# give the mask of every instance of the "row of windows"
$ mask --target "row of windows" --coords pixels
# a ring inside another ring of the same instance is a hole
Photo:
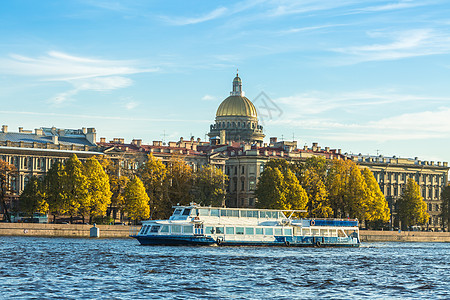
[[[261,218],[275,218],[277,219],[285,216],[281,212],[275,211],[266,211],[250,210],[216,209],[204,208],[196,209],[197,215],[201,216],[205,216],[238,217]]]
[[[246,122],[248,123],[242,122],[243,123],[239,122],[218,122],[217,124],[217,128],[250,128],[254,129],[256,125],[255,123]]]
[[[380,186],[380,188],[383,193],[386,191],[386,195],[389,196],[400,196],[404,189],[404,185],[400,185],[400,190],[396,185],[393,189],[389,186],[385,188],[384,186]],[[428,199],[429,198],[433,198],[437,199],[439,198],[440,190],[439,188],[434,188],[434,194],[433,192],[433,188],[429,186],[428,190],[428,194],[426,193],[428,189],[424,188],[421,188],[421,191],[422,197],[427,198],[427,195],[428,195]]]
[[[430,183],[434,182],[436,184],[443,184],[446,182],[445,175],[434,175],[428,174],[406,173],[395,173],[387,172],[389,173],[384,173],[384,171],[378,172],[374,171],[376,172],[372,172],[377,179],[377,181],[390,180],[388,181],[394,180],[399,181],[400,179],[404,181],[405,181],[409,178],[413,178],[416,182],[420,182],[420,178],[425,183]]]
[[[235,235],[233,234],[240,235],[279,235],[292,235],[292,228],[285,228],[249,227],[214,227],[209,226],[205,227],[205,234],[220,234]]]

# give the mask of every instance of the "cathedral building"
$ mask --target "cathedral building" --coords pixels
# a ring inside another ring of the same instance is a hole
[[[242,90],[242,80],[237,74],[233,81],[233,89],[229,96],[222,102],[217,110],[216,115],[215,124],[210,126],[210,132],[208,135],[210,138],[212,143],[219,144],[227,144],[231,142],[240,142],[262,146],[264,135],[262,126],[258,124],[257,111],[253,104],[244,94]]]

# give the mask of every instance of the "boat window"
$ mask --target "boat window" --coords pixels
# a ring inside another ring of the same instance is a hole
[[[198,215],[201,216],[209,216],[209,209],[198,209]]]
[[[217,216],[218,218],[219,214],[219,209],[211,209],[211,214],[209,215],[213,216]]]
[[[244,227],[236,227],[236,234],[238,234],[243,235],[244,233]]]
[[[189,234],[193,233],[193,226],[182,226],[183,228],[183,233],[191,233]]]
[[[247,217],[251,217],[258,218],[258,211],[247,211]]]
[[[285,228],[284,231],[284,235],[290,235],[288,236],[292,235],[292,229],[290,228]]]
[[[265,231],[265,235],[273,235],[273,228],[265,228],[264,231]]]
[[[226,227],[226,234],[230,234],[230,235],[234,234],[234,227]]]
[[[240,217],[247,217],[247,211],[245,210],[241,210],[240,213]]]
[[[161,226],[157,225],[153,225],[151,228],[151,231],[149,232],[153,233],[157,233],[159,230]]]
[[[177,215],[181,214],[182,209],[181,208],[177,208],[177,210],[176,208],[173,214],[174,216]]]
[[[150,226],[146,225],[144,225],[141,230],[141,234],[146,234]]]
[[[214,234],[215,230],[214,232],[214,227],[208,226],[206,227],[205,228],[205,233],[208,234]]]
[[[259,212],[260,218],[270,218],[270,212],[262,211]]]
[[[224,227],[216,227],[216,234],[223,234],[224,232]]]
[[[282,235],[282,228],[275,228],[275,235]]]
[[[168,233],[169,231],[169,226],[167,225],[163,225],[160,232],[163,233]]]
[[[181,225],[172,225],[172,233],[181,233]]]
[[[227,216],[238,217],[239,217],[239,210],[229,210],[227,214]]]
[[[255,234],[260,235],[264,234],[263,233],[263,228],[255,228]]]
[[[220,215],[223,216],[227,216],[227,210],[220,210]]]
[[[272,218],[274,218],[278,219],[279,217],[279,212],[273,211],[272,214]]]
[[[246,227],[245,230],[245,234],[249,235],[253,235],[254,233],[254,228],[250,227]]]
[[[184,209],[183,214],[182,215],[186,216],[190,215],[191,209]]]

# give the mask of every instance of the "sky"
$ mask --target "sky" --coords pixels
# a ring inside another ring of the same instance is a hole
[[[104,137],[108,140],[118,137],[130,142],[134,137],[150,144],[154,140],[174,141],[192,136],[204,139],[219,105],[230,93],[233,79],[238,68],[246,96],[255,103],[267,140],[275,135],[279,139],[298,141],[299,148],[317,142],[321,146],[356,154],[393,156],[450,162],[450,3],[445,0],[365,1],[337,0],[247,1],[182,1],[92,0],[52,1],[17,0],[1,2],[0,15],[0,122],[12,131],[45,127],[71,128],[96,127],[97,138]]]

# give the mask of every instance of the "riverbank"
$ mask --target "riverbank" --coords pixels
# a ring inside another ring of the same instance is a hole
[[[90,237],[90,230],[94,225],[76,224],[46,224],[24,223],[0,223],[0,236],[30,236],[53,237],[78,237],[83,238]],[[128,238],[130,234],[136,233],[140,228],[140,226],[108,225],[95,225],[99,228],[100,238]]]
[[[85,238],[90,237],[90,229],[93,225],[71,224],[45,224],[23,223],[0,223],[0,236],[31,236],[54,237],[76,237]],[[441,232],[397,231],[382,231],[360,230],[360,238],[362,242],[450,242],[450,232]],[[135,234],[140,228],[140,226],[108,225],[97,225],[100,233],[100,238],[128,238],[130,234]]]

